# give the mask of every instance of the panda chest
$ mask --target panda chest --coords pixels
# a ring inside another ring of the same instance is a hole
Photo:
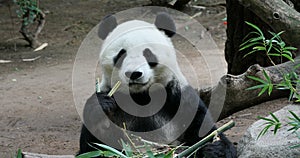
[[[130,94],[130,96],[125,94],[120,94],[124,97],[130,98],[133,100],[128,102],[123,102],[119,104],[126,104],[118,107],[120,107],[115,114],[112,119],[119,126],[124,128],[124,122],[127,129],[131,131],[140,132],[152,131],[161,128],[170,122],[175,115],[178,109],[180,102],[180,98],[170,94],[167,94],[165,99],[164,97],[161,101],[159,97],[151,96],[147,93],[136,93],[134,94]],[[123,107],[130,109],[131,107],[131,112],[126,111]]]

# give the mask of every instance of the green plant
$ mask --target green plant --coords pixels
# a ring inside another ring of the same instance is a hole
[[[99,144],[95,143],[93,147],[98,150],[86,153],[76,156],[76,158],[88,158],[100,156],[106,157],[123,158],[138,158],[142,157],[153,158],[176,158],[191,157],[208,142],[215,137],[217,137],[219,133],[222,133],[227,130],[233,127],[235,123],[231,121],[214,131],[204,138],[195,144],[189,147],[186,147],[181,145],[173,147],[168,145],[160,144],[153,142],[148,141],[141,138],[133,135],[130,138],[124,129],[124,133],[129,140],[130,144],[126,143],[122,140],[121,141],[122,148],[122,152],[118,151],[118,150],[111,147],[103,144]],[[183,149],[186,149],[176,155],[175,156],[175,151],[180,148]],[[132,138],[134,138],[140,145],[134,143]]]
[[[253,31],[248,34],[245,38],[252,36],[252,37],[240,45],[240,51],[244,50],[248,48],[252,48],[252,50],[243,57],[245,57],[256,52],[261,52],[265,53],[268,58],[273,65],[276,65],[273,61],[271,57],[273,56],[282,58],[281,59],[281,63],[283,57],[286,58],[291,61],[294,61],[293,58],[291,51],[297,50],[297,48],[293,47],[287,46],[280,36],[280,35],[284,33],[284,31],[282,31],[276,34],[276,33],[269,31],[269,33],[273,36],[271,39],[267,39],[261,29],[252,23],[247,22],[245,23],[256,30],[257,31]]]
[[[18,149],[16,156],[13,157],[17,158],[23,158],[22,151],[21,149]]]
[[[13,0],[14,2],[19,8],[16,12],[19,18],[21,18],[24,24],[24,25],[28,25],[34,22],[34,21],[38,15],[39,11],[40,13],[41,11],[39,8],[39,0]]]
[[[46,16],[39,7],[39,0],[13,0],[15,4],[19,7],[16,12],[18,16],[21,20],[21,27],[19,32],[23,35],[24,38],[29,44],[32,48],[36,48],[42,44],[38,41],[38,36],[42,30],[45,24],[45,16]],[[37,25],[36,29],[30,29],[30,27],[33,23],[37,23]]]
[[[263,129],[259,134],[257,138],[257,139],[263,135],[268,131],[270,127],[274,126],[274,136],[277,132],[279,128],[280,129],[282,124],[276,116],[272,113],[270,113],[270,114],[272,118],[269,118],[258,116],[259,117],[257,118],[267,121],[263,124],[266,125]]]
[[[267,39],[260,28],[253,24],[248,22],[245,23],[256,30],[251,32],[244,38],[246,39],[251,36],[250,38],[240,45],[240,51],[250,48],[253,48],[250,52],[244,55],[245,57],[256,52],[266,53],[265,54],[274,67],[276,65],[272,58],[272,57],[280,57],[282,63],[284,57],[290,61],[294,62],[293,56],[291,51],[298,50],[295,47],[287,46],[280,36],[284,31],[278,33],[268,32],[272,35],[272,39]],[[254,76],[247,76],[247,77],[260,83],[259,85],[248,88],[247,90],[261,89],[258,95],[261,95],[267,91],[270,96],[274,88],[281,90],[290,90],[290,95],[289,97],[290,101],[294,94],[297,99],[296,101],[300,102],[300,95],[296,88],[297,84],[300,83],[299,75],[294,72],[284,73],[281,69],[277,68],[283,77],[283,81],[278,84],[273,84],[268,74],[263,70],[264,79]],[[294,69],[298,68],[299,66],[298,64]]]
[[[258,139],[262,136],[268,131],[270,127],[274,126],[274,135],[276,134],[278,130],[282,127],[283,123],[272,113],[270,113],[270,114],[272,118],[269,118],[258,116],[258,118],[267,121],[262,125],[266,125],[265,126],[261,132],[259,134],[257,138]],[[287,130],[290,131],[295,134],[296,134],[297,138],[300,139],[300,132],[298,131],[300,128],[300,120],[299,116],[297,116],[294,112],[290,111],[288,112],[293,116],[289,117],[288,116],[289,122],[285,124],[291,126],[291,128]],[[291,148],[296,148],[300,147],[300,144],[295,145],[289,147]]]
[[[265,54],[274,67],[276,65],[272,58],[273,57],[280,57],[282,63],[284,58],[288,59],[289,61],[294,62],[292,51],[298,50],[295,47],[287,46],[280,36],[284,31],[278,33],[268,32],[273,36],[267,40],[261,29],[252,23],[246,22],[246,24],[253,28],[255,31],[249,33],[245,38],[246,39],[251,36],[250,38],[240,45],[240,51],[247,49],[253,49],[248,53],[243,56],[245,57],[256,52],[261,52]],[[299,75],[294,70],[300,67],[300,63],[293,68],[295,69],[291,72],[285,73],[277,67],[278,72],[280,72],[283,77],[282,81],[278,84],[272,83],[270,77],[264,69],[263,74],[264,79],[254,76],[247,76],[248,78],[253,80],[261,84],[245,89],[248,90],[252,90],[261,89],[258,95],[259,96],[267,92],[270,96],[274,88],[281,90],[290,90],[289,100],[291,100],[293,96],[297,98],[295,102],[300,102],[300,98],[299,89],[295,88],[300,85],[300,79]],[[274,127],[274,135],[281,128],[282,124],[278,118],[272,113],[270,113],[271,117],[272,118],[268,118],[259,116],[258,118],[267,121],[262,125],[265,125],[262,130],[258,135],[257,139],[262,136],[272,127]],[[288,130],[294,132],[300,140],[300,135],[298,131],[300,127],[300,119],[293,111],[289,111],[292,117],[288,117],[290,121],[288,124],[292,127]],[[293,148],[300,147],[300,144],[290,147]]]

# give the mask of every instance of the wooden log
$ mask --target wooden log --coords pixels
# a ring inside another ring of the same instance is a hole
[[[300,64],[300,58],[296,59],[295,58],[295,62],[288,62],[278,65],[264,68],[256,64],[252,66],[244,73],[240,75],[232,75],[228,74],[222,77],[217,86],[204,90],[200,90],[200,96],[204,101],[207,105],[215,107],[223,106],[221,114],[215,117],[221,116],[217,119],[222,119],[234,113],[250,107],[258,104],[264,102],[278,98],[287,97],[289,96],[289,91],[285,91],[274,89],[270,96],[266,93],[260,96],[258,96],[260,89],[256,90],[246,90],[247,88],[252,87],[259,84],[257,82],[250,79],[246,76],[255,76],[264,79],[263,73],[263,69],[264,69],[271,79],[273,84],[277,84],[283,81],[282,73],[286,73],[294,71],[298,74],[300,74],[300,68],[295,69],[296,65]],[[220,98],[224,97],[220,95],[225,95],[225,101],[220,103],[216,102],[212,104],[208,104],[211,102],[211,98]],[[210,110],[219,109],[217,108],[210,108]],[[213,114],[217,112],[212,111]]]
[[[22,152],[23,156],[23,158],[75,158],[75,156],[71,155],[50,155],[42,154],[32,153],[26,152]]]

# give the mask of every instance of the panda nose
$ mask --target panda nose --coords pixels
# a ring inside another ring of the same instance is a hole
[[[125,76],[132,80],[136,80],[142,77],[143,73],[139,71],[135,71],[131,72],[127,71],[126,73],[125,71]]]

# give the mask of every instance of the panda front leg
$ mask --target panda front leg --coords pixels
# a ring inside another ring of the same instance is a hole
[[[77,152],[77,156],[81,154],[87,153],[92,151],[96,151],[97,149],[93,147],[92,146],[93,142],[94,143],[104,144],[99,140],[92,134],[91,133],[86,127],[84,124],[82,126],[80,138],[80,149],[78,153]],[[100,157],[99,157],[97,158],[102,158]]]
[[[189,100],[195,100],[190,98],[198,98],[197,100],[199,101],[198,108],[197,112],[191,124],[188,128],[183,135],[182,140],[181,141],[186,143],[189,147],[190,146],[196,143],[212,132],[217,129],[213,120],[206,106],[203,102],[199,97],[195,91],[189,88],[184,91],[183,95],[183,99],[187,99],[186,103],[189,104]],[[212,141],[205,145],[202,149],[197,152],[197,156],[195,157],[216,158],[235,158],[237,157],[236,150],[232,143],[228,140],[224,134],[220,133],[218,137],[220,139]],[[207,129],[212,129],[208,131],[207,130]]]
[[[206,118],[204,121],[204,118],[206,113],[208,112],[202,101],[200,101],[199,106],[199,108],[195,117],[191,124],[184,134],[183,141],[184,142],[189,146],[190,146],[196,143],[212,132],[217,129],[212,120]],[[205,145],[202,149],[197,152],[196,157],[215,158],[235,158],[237,157],[236,152],[236,150],[232,143],[228,140],[224,134],[220,133],[218,136],[218,140],[213,140]],[[201,135],[200,137],[200,128],[211,128],[211,129],[207,134],[202,137]],[[207,126],[201,127],[204,122]]]
[[[103,121],[106,116],[102,116],[101,113],[102,109],[107,115],[114,113],[117,107],[115,102],[113,98],[107,96],[107,93],[94,93],[87,101],[84,108],[83,113],[83,120],[84,124],[82,126],[80,138],[80,149],[78,153],[76,154],[78,155],[97,150],[97,148],[92,146],[94,146],[93,143],[105,144],[96,137],[90,132],[90,130],[95,131],[102,129],[101,126],[106,123],[102,123],[106,121]],[[102,157],[97,157],[100,158]]]

